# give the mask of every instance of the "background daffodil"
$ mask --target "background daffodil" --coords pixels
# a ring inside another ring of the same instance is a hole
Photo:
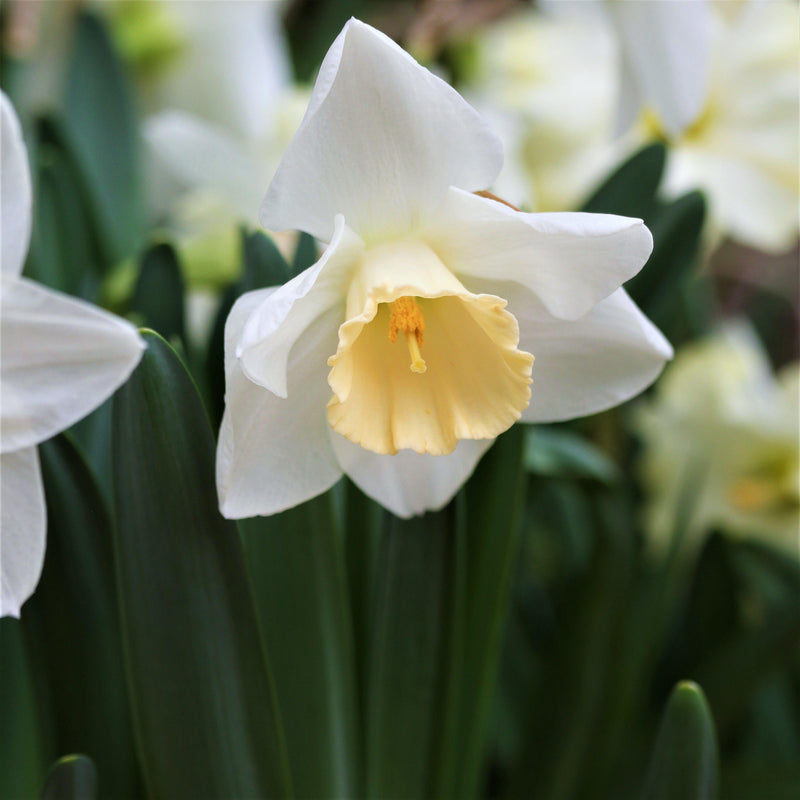
[[[665,372],[652,401],[639,409],[635,424],[646,445],[641,462],[649,493],[648,528],[655,544],[664,545],[674,527],[676,515],[686,512],[682,504],[685,482],[693,480],[700,485],[686,527],[687,545],[695,550],[710,531],[716,528],[737,536],[764,540],[800,557],[800,455],[798,410],[798,363],[788,364],[776,375],[754,330],[742,320],[729,324],[706,340],[683,349]]]
[[[226,407],[218,447],[217,475],[222,513],[232,518],[279,512],[326,490],[345,472],[368,494],[402,517],[443,506],[467,477],[494,437],[517,421],[554,421],[597,412],[632,397],[653,381],[672,352],[668,343],[619,286],[639,271],[650,253],[653,240],[641,220],[609,215],[521,213],[489,196],[476,195],[495,181],[502,163],[501,145],[483,119],[453,89],[418,64],[382,33],[351,19],[332,46],[321,67],[306,115],[268,190],[261,212],[261,223],[273,230],[300,228],[329,244],[320,261],[282,287],[246,294],[236,304],[226,326]],[[528,389],[533,359],[533,394]]]
[[[29,168],[20,125],[10,101],[0,92],[0,118],[2,122],[2,174],[0,226],[2,245],[2,293],[0,297],[0,442],[2,477],[0,481],[0,616],[18,616],[23,602],[31,595],[39,579],[44,558],[46,521],[45,504],[36,445],[64,430],[96,408],[124,382],[139,361],[144,345],[134,326],[95,307],[20,277],[30,241],[32,192]]]

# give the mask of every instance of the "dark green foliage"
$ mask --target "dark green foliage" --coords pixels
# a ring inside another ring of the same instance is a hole
[[[288,791],[283,735],[237,529],[218,514],[213,469],[213,437],[195,387],[175,353],[159,336],[147,333],[148,347],[136,372],[114,398],[113,453],[116,526],[115,550],[125,652],[139,751],[149,794],[166,798],[284,796]]]
[[[643,800],[716,800],[718,789],[718,760],[714,724],[708,704],[699,686],[690,682],[683,682],[677,686],[670,697],[663,715],[651,760],[644,792],[642,796]]]
[[[43,800],[94,800],[97,796],[97,772],[92,760],[83,755],[61,757],[51,768],[41,796]]]
[[[105,25],[100,18],[89,13],[82,13],[77,19],[60,119],[66,139],[85,179],[87,194],[98,234],[107,261],[111,263],[129,255],[135,250],[142,226],[142,215],[139,179],[138,126],[126,77]]]
[[[186,347],[186,338],[184,300],[185,288],[176,253],[172,246],[165,243],[153,245],[146,250],[141,260],[139,275],[130,303],[130,312],[142,326],[151,328],[169,341],[179,341]]]
[[[24,622],[32,650],[43,670],[41,696],[50,696],[49,707],[56,753],[82,752],[91,758],[99,770],[101,794],[121,799],[141,796],[142,788],[133,743],[133,734],[125,680],[113,558],[111,523],[106,503],[81,455],[66,436],[61,435],[39,447],[47,503],[48,531],[45,564],[36,593],[25,606]]]

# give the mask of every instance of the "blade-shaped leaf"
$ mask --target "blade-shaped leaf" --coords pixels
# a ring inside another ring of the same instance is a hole
[[[37,142],[34,165],[35,187],[34,223],[26,273],[30,277],[53,288],[93,301],[97,299],[99,280],[102,273],[102,261],[80,174],[63,141],[63,136],[56,121],[44,116],[37,124]]]
[[[380,547],[376,577],[375,610],[366,709],[366,796],[386,798],[429,797],[434,764],[432,757],[438,742],[442,672],[448,632],[444,621],[449,602],[447,587],[449,572],[452,510],[447,510],[407,520],[388,516]]]
[[[589,521],[594,529],[595,549],[587,572],[565,592],[556,611],[557,623],[547,651],[547,659],[532,698],[521,755],[510,780],[508,797],[520,797],[531,793],[533,787],[550,800],[563,800],[588,794],[585,787],[592,782],[593,775],[587,768],[599,737],[606,735],[608,693],[619,661],[617,651],[624,628],[624,614],[629,605],[634,575],[633,540],[625,521],[605,494],[592,491],[595,496]]]
[[[45,754],[47,750],[40,724],[41,717],[34,690],[32,670],[20,621],[12,618],[0,618],[0,725],[0,798],[27,798],[37,796],[47,762]],[[23,616],[28,612],[25,606],[22,611]]]
[[[43,800],[94,800],[97,795],[97,771],[91,759],[83,755],[72,755],[61,758],[52,766],[45,783],[41,796]]]
[[[674,689],[667,704],[655,743],[642,800],[715,800],[718,789],[718,758],[714,724],[709,707],[699,686],[687,681],[680,684]]]
[[[666,164],[666,147],[659,142],[644,147],[618,168],[593,194],[584,204],[582,210],[587,212],[616,214],[638,218],[646,217],[653,206],[655,196]]]
[[[292,265],[292,274],[297,275],[315,263],[319,256],[318,248],[314,237],[307,233],[303,232],[298,238],[293,260]]]
[[[48,539],[44,568],[37,590],[27,605],[23,620],[50,693],[56,752],[83,752],[95,762],[100,772],[100,788],[104,795],[122,798],[141,797],[142,790],[134,744],[122,650],[112,550],[112,535],[108,510],[84,460],[69,439],[62,434],[39,447],[47,505]]]
[[[115,543],[124,643],[141,760],[150,794],[167,798],[287,796],[289,782],[279,717],[237,529],[219,515],[213,469],[215,444],[195,386],[174,351],[157,334],[146,332],[147,349],[137,370],[113,399],[113,455],[115,508],[117,521]]]
[[[345,498],[345,519],[344,542],[348,584],[351,607],[354,647],[362,726],[362,731],[365,726],[366,694],[374,611],[375,578],[384,511],[380,505],[362,492],[346,477],[343,482]]]
[[[134,251],[142,220],[138,179],[138,128],[128,85],[120,62],[104,24],[95,15],[83,13],[78,17],[69,65],[62,115],[63,127],[73,153],[85,178],[89,198],[108,263],[120,260]]]
[[[185,345],[186,340],[184,300],[184,283],[176,253],[172,246],[165,242],[148,247],[142,258],[139,275],[130,304],[130,310],[140,316],[142,325],[153,329],[170,342],[177,339]]]
[[[703,195],[695,190],[667,204],[661,204],[647,221],[653,235],[654,245],[653,252],[645,267],[625,285],[633,298],[654,321],[666,330],[672,341],[681,333],[681,324],[685,327],[694,321],[681,319],[688,311],[682,307],[682,291],[689,280],[696,280],[695,267],[700,246],[706,206]],[[698,336],[703,330],[689,330],[690,335]]]
[[[611,485],[620,479],[619,469],[609,456],[578,434],[567,429],[549,426],[531,426],[526,433],[524,455],[524,463],[527,469],[534,474],[558,477],[568,477],[589,478]]]
[[[254,580],[255,593],[285,732],[293,785],[298,797],[355,797],[361,794],[358,788],[359,764],[358,720],[352,631],[339,524],[330,492],[290,510],[270,517],[245,520],[241,522],[247,561]]]
[[[460,671],[461,687],[455,749],[442,757],[442,765],[457,770],[457,774],[442,774],[442,791],[446,793],[448,785],[455,788],[454,797],[467,798],[476,796],[485,768],[485,748],[491,710],[496,693],[501,650],[510,602],[511,579],[523,519],[525,476],[522,461],[525,430],[523,426],[515,426],[500,437],[489,452],[481,461],[466,488],[464,505],[458,507],[465,533],[465,553],[463,559],[455,558],[455,564],[465,566],[463,654],[459,654],[455,668]]]

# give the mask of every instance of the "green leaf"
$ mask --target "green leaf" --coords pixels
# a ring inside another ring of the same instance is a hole
[[[186,339],[184,300],[185,287],[176,252],[170,244],[160,243],[149,247],[142,257],[139,275],[130,303],[130,311],[139,315],[141,325],[151,328],[169,341],[178,340],[185,345]]]
[[[315,238],[307,233],[301,232],[298,239],[292,265],[292,275],[297,275],[312,265],[318,260],[319,254]]]
[[[646,220],[653,235],[654,244],[653,253],[644,268],[624,286],[634,300],[652,317],[658,321],[666,321],[680,296],[679,290],[689,276],[694,275],[706,209],[704,196],[695,190],[661,207]]]
[[[107,261],[112,263],[133,252],[142,227],[142,216],[138,178],[138,129],[129,88],[122,66],[104,25],[98,17],[88,13],[78,15],[69,63],[63,106],[62,122],[65,134],[86,182],[90,202]]]
[[[463,569],[463,579],[455,569],[455,585],[463,580],[464,600],[455,604],[456,618],[450,622],[452,628],[457,629],[460,607],[464,616],[463,652],[452,653],[448,683],[460,683],[460,696],[452,740],[443,739],[445,749],[442,757],[441,792],[457,798],[475,797],[484,776],[486,740],[498,678],[501,651],[510,603],[511,577],[519,545],[524,506],[526,477],[522,465],[525,430],[522,426],[515,426],[500,437],[480,463],[464,491],[464,503],[456,508],[465,534],[465,552],[460,559],[456,550],[453,563]]]
[[[384,512],[380,505],[362,492],[346,476],[343,482],[345,495],[345,519],[344,542],[353,631],[357,681],[361,710],[362,731],[365,728],[366,694],[369,666],[371,634],[373,629],[375,580]]]
[[[666,147],[659,142],[644,147],[618,168],[594,193],[584,204],[582,210],[587,212],[615,214],[637,218],[645,218],[653,207],[655,196],[659,186],[666,162]]]
[[[546,651],[547,659],[527,710],[528,724],[524,735],[522,751],[509,782],[508,797],[528,796],[534,787],[548,800],[561,800],[588,795],[596,773],[586,765],[591,762],[599,739],[610,734],[606,728],[609,696],[619,662],[619,649],[635,578],[633,539],[624,515],[604,492],[593,489],[590,522],[596,547],[587,572],[568,584],[556,610],[557,626]]]
[[[286,282],[291,277],[292,271],[272,239],[268,236],[261,232],[243,233],[243,245],[244,261],[242,274],[238,286],[241,294],[255,289],[273,286],[279,286]]]
[[[37,147],[32,151],[34,158],[35,201],[31,245],[26,268],[26,275],[52,288],[93,301],[97,299],[102,262],[81,178],[73,159],[67,150],[56,121],[44,116],[37,124]]]
[[[247,561],[253,577],[258,608],[284,726],[293,785],[298,797],[355,797],[361,794],[357,782],[360,772],[358,715],[353,639],[341,541],[341,527],[329,492],[283,513],[269,517],[244,520],[239,524],[243,534]]]
[[[84,755],[71,755],[59,759],[51,768],[46,780],[41,796],[43,800],[94,800],[97,796],[97,771],[92,760]]]
[[[796,800],[797,789],[800,784],[800,757],[789,763],[744,764],[723,768],[720,789],[720,797],[728,800]]]
[[[554,427],[532,426],[526,429],[524,456],[524,464],[527,470],[534,474],[553,477],[594,479],[609,485],[618,482],[621,475],[616,464],[602,451],[582,437],[570,430]]]
[[[681,683],[674,689],[665,709],[652,754],[648,774],[642,800],[713,800],[717,797],[718,785],[718,760],[716,738],[711,712],[701,689],[697,684],[687,681]]]
[[[302,3],[294,4],[287,9],[286,24],[296,79],[301,82],[311,82],[329,47],[350,17],[366,18],[371,6],[371,0],[318,0],[313,3]]]
[[[705,687],[721,735],[726,736],[745,709],[755,690],[761,686],[765,678],[775,671],[797,652],[800,644],[800,597],[796,596],[782,608],[772,613],[760,624],[739,630],[720,646],[711,651],[693,672],[693,676]]]
[[[439,703],[448,632],[445,622],[450,600],[447,589],[450,566],[449,543],[452,537],[452,511],[447,510],[407,520],[387,516],[376,571],[375,609],[366,710],[366,796],[386,798],[420,798],[430,796],[440,715]]]
[[[730,545],[724,537],[715,533],[707,538],[697,558],[693,576],[678,580],[681,592],[687,592],[686,600],[677,608],[670,610],[670,615],[677,618],[670,637],[671,645],[666,654],[663,666],[667,678],[661,689],[666,693],[680,677],[692,674],[704,656],[723,645],[725,641],[736,634],[739,620],[738,599],[740,588],[731,567]],[[653,619],[649,626],[651,630],[656,626]]]
[[[36,656],[44,672],[49,695],[57,752],[82,752],[91,757],[100,770],[102,794],[119,798],[141,797],[142,790],[136,758],[124,668],[112,549],[112,536],[108,510],[84,460],[69,439],[61,435],[39,446],[47,506],[48,531],[45,562],[37,590],[25,607],[24,623]]]
[[[214,476],[214,444],[208,421],[192,381],[172,348],[153,332],[144,332],[148,348],[128,383],[115,395],[113,405],[113,457],[116,524],[115,550],[125,652],[141,761],[150,795],[168,798],[286,796],[290,791],[285,750],[271,676],[267,668],[255,607],[236,526],[219,515]]]
[[[28,798],[37,796],[41,785],[41,779],[46,763],[44,737],[40,725],[41,718],[35,694],[32,670],[20,621],[9,617],[0,618],[0,726],[0,798]],[[28,611],[26,606],[22,611],[23,615]]]

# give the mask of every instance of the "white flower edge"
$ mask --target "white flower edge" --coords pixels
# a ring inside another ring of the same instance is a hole
[[[22,604],[33,592],[39,580],[44,560],[46,519],[45,501],[37,450],[33,447],[0,455],[0,617],[5,616],[19,617]]]
[[[0,197],[0,229],[3,263],[0,278],[0,540],[0,615],[19,615],[21,606],[36,587],[44,559],[46,520],[43,490],[35,445],[58,433],[100,405],[125,381],[138,362],[145,346],[135,326],[87,303],[46,288],[20,276],[28,247],[32,220],[30,173],[19,121],[9,100],[0,92],[0,111],[2,130],[2,193]]]
[[[30,241],[32,213],[32,193],[30,172],[20,123],[7,96],[0,91],[0,144],[3,169],[0,175],[0,197],[2,201],[0,217],[0,269],[4,275],[17,277],[21,274]]]

